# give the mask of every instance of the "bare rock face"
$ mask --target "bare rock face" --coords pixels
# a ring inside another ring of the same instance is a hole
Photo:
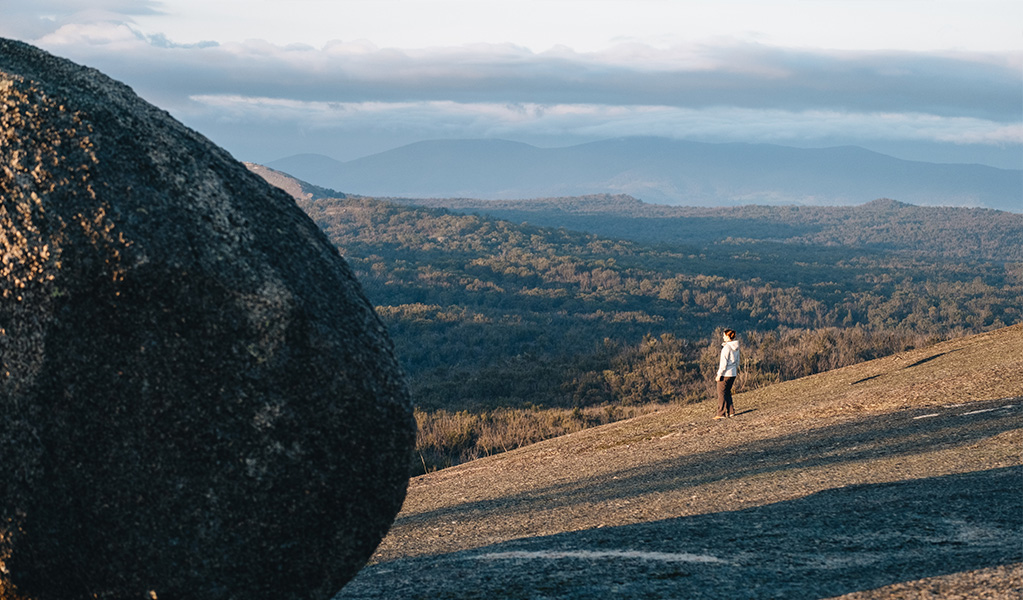
[[[79,600],[327,599],[362,567],[388,528],[404,499],[414,428],[408,391],[385,331],[336,249],[285,193],[269,186],[222,150],[107,77],[19,42],[0,41],[0,600]]]

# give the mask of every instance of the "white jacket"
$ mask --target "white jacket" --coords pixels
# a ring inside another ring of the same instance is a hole
[[[722,348],[721,352],[717,377],[736,377],[738,374],[738,370],[740,358],[739,345],[738,340],[733,340],[722,344]]]

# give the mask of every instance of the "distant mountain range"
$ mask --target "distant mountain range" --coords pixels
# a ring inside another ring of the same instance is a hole
[[[503,140],[452,140],[420,142],[344,163],[316,153],[296,155],[266,164],[310,183],[348,193],[379,197],[515,199],[602,194],[627,194],[651,203],[694,206],[775,205],[857,205],[883,197],[918,205],[973,206],[1023,212],[1023,170],[1009,170],[973,164],[940,164],[902,160],[854,146],[808,149],[762,144],[714,144],[635,136],[559,148],[544,148]]]

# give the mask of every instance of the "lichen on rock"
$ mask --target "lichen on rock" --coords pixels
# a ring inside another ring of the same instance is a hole
[[[415,431],[407,388],[386,332],[342,257],[287,194],[271,187],[222,150],[106,76],[21,43],[0,40],[0,464],[0,600],[186,598],[193,600],[329,598],[361,568],[385,533],[403,501]]]

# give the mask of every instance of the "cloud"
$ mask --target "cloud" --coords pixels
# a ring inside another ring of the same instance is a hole
[[[0,23],[0,36],[34,42],[41,39],[62,27],[70,25],[90,25],[103,22],[129,23],[133,17],[161,14],[161,2],[153,0],[92,0],[86,3],[79,0],[35,0],[28,2],[21,0],[0,0],[0,15],[4,15]]]
[[[319,48],[298,45],[280,46],[258,41],[189,47],[174,46],[161,37],[146,38],[122,22],[61,27],[40,40],[42,46],[92,62],[142,90],[174,89],[181,98],[198,95],[233,95],[282,98],[311,102],[422,102],[647,105],[699,108],[718,106],[798,111],[837,110],[856,112],[913,112],[950,117],[969,117],[1005,122],[1018,121],[1023,98],[1018,56],[965,54],[927,55],[903,52],[830,53],[750,45],[655,48],[631,43],[597,53],[579,53],[563,48],[541,53],[510,45],[485,44],[417,50],[379,49],[367,43],[332,43]]]
[[[61,20],[67,21],[84,19],[88,15],[102,14],[119,15],[124,17],[161,14],[163,2],[156,0],[90,0],[86,2],[79,0],[35,0],[28,2],[17,0],[0,0],[0,8],[6,18],[55,22]]]
[[[822,110],[796,111],[726,107],[687,108],[683,107],[591,104],[465,103],[446,101],[400,102],[332,102],[217,95],[193,96],[193,114],[224,121],[255,123],[277,120],[312,129],[344,131],[371,129],[413,130],[426,137],[445,137],[452,131],[461,131],[468,137],[561,136],[595,138],[637,135],[709,140],[783,143],[846,138],[852,142],[885,138],[894,140],[944,142],[964,144],[1023,144],[1023,126],[963,117],[945,117],[916,113],[856,113]]]
[[[661,135],[710,141],[759,141],[799,144],[885,140],[1006,147],[1022,145],[1023,52],[823,51],[726,40],[716,43],[658,45],[629,41],[586,53],[562,46],[539,52],[512,44],[482,43],[412,49],[381,48],[364,41],[333,41],[319,46],[274,44],[265,41],[177,43],[163,35],[142,32],[132,18],[160,12],[164,3],[151,1],[101,0],[80,11],[81,2],[43,0],[26,9],[25,3],[0,0],[0,34],[23,38],[54,53],[96,68],[132,86],[140,95],[202,131],[245,145],[262,144],[264,154],[285,143],[239,129],[257,127],[281,137],[294,133],[297,143],[328,143],[312,137],[346,131],[361,144],[374,137],[391,141],[441,137],[561,138],[574,141],[631,135]]]

